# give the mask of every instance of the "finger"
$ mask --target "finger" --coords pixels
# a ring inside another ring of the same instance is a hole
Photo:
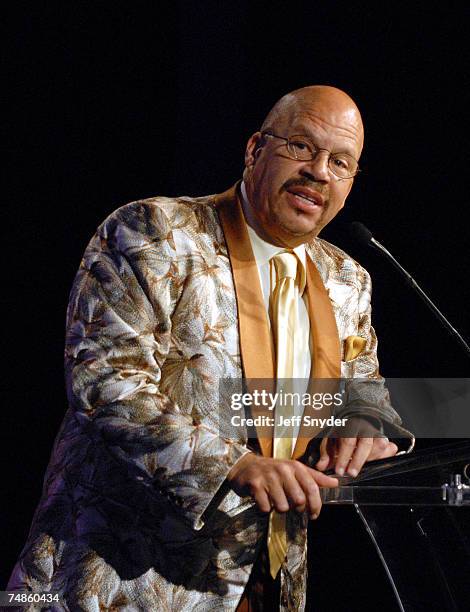
[[[289,503],[290,508],[294,509],[299,512],[305,511],[307,500],[306,496],[302,488],[296,479],[292,479],[291,481],[284,483],[284,491]]]
[[[398,448],[396,444],[392,442],[389,442],[387,438],[376,438],[370,455],[368,461],[386,458],[393,456],[398,452]]]
[[[357,442],[356,448],[353,455],[348,467],[347,471],[351,476],[356,477],[369,457],[373,448],[374,440],[373,438],[359,438]]]
[[[338,481],[336,477],[327,476],[327,475],[312,468],[305,466],[301,464],[303,468],[308,470],[310,476],[314,479],[318,486],[322,487],[333,488],[338,486]]]
[[[296,473],[296,477],[299,483],[302,488],[307,500],[307,505],[306,509],[311,519],[314,520],[318,518],[322,505],[319,487],[313,475],[307,471],[301,470]]]
[[[267,492],[265,489],[261,489],[256,491],[253,496],[257,506],[261,512],[265,512],[267,513],[271,511],[272,505]]]
[[[278,475],[276,475],[276,479],[272,481],[268,485],[268,494],[272,504],[272,506],[277,512],[282,513],[289,511],[289,504],[288,500],[284,491],[283,485]]]
[[[335,470],[338,475],[343,476],[345,472],[346,468],[348,464],[351,459],[357,444],[357,438],[340,438],[338,442],[338,456],[335,463]]]
[[[317,469],[322,471],[326,469],[330,463],[330,459],[329,448],[330,444],[329,443],[330,440],[328,438],[324,438],[320,446],[320,457],[315,467]]]

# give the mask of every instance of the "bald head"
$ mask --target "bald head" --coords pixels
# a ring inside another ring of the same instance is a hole
[[[364,137],[364,132],[362,120],[358,107],[349,95],[335,87],[323,85],[314,85],[298,89],[283,96],[274,106],[268,114],[261,127],[261,131],[272,129],[281,129],[292,123],[293,118],[299,114],[326,113],[341,122],[354,132],[360,145],[359,155],[362,149]]]

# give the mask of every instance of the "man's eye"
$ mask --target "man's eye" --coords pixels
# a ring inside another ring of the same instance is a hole
[[[348,159],[343,157],[334,157],[333,160],[335,166],[339,168],[347,170],[349,169],[351,164],[350,163]]]
[[[293,149],[300,151],[304,151],[309,149],[307,143],[300,141],[290,141],[290,144]]]

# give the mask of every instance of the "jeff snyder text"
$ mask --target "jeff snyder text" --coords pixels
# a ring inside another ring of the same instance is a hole
[[[296,415],[288,417],[281,415],[277,417],[264,415],[259,415],[253,418],[241,416],[239,413],[231,417],[231,422],[232,426],[245,426],[249,427],[256,426],[264,426],[297,427],[301,425],[306,426],[323,428],[326,427],[344,427],[349,418],[338,418],[331,416],[328,418],[317,418],[306,415]]]

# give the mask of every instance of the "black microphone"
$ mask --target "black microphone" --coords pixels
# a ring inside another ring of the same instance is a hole
[[[373,247],[383,253],[387,258],[400,272],[405,278],[407,282],[417,293],[441,323],[458,341],[470,357],[470,347],[460,334],[451,324],[447,319],[415,281],[411,275],[403,268],[389,251],[379,242],[374,238],[371,231],[363,224],[358,221],[351,223],[351,232],[358,242],[365,245]]]
[[[369,246],[373,236],[371,232],[365,225],[360,222],[354,221],[356,222],[352,222],[350,226],[352,235],[355,239],[362,244],[365,244]]]

